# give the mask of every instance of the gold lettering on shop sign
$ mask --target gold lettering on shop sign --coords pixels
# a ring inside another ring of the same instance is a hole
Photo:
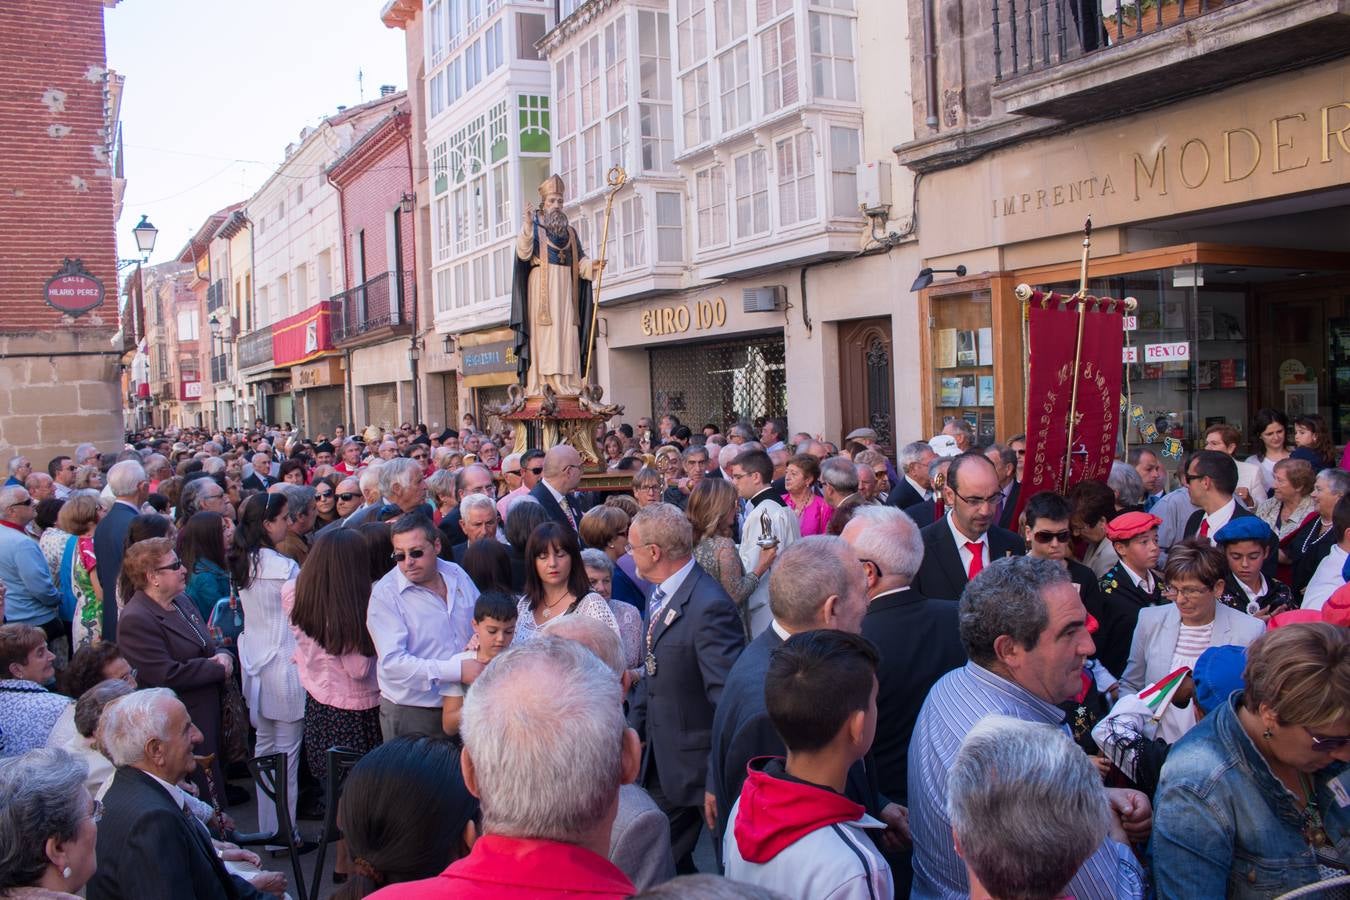
[[[1095,199],[1115,194],[1116,190],[1112,178],[1108,175],[1103,177],[1093,176],[1076,181],[1054,185],[1044,189],[998,198],[993,201],[992,213],[994,218],[1015,216],[1034,210],[1040,210],[1088,199]]]
[[[1283,166],[1281,162],[1281,151],[1285,149],[1293,150],[1294,140],[1291,135],[1286,142],[1281,140],[1281,123],[1292,120],[1307,121],[1306,114],[1298,113],[1292,115],[1277,117],[1271,120],[1273,175],[1305,167],[1308,163],[1309,159],[1305,156],[1302,162],[1295,165]]]
[[[1255,132],[1248,128],[1242,127],[1235,129],[1227,130],[1223,133],[1224,143],[1224,182],[1229,183],[1246,179],[1255,172],[1260,163],[1262,155],[1262,146],[1259,138]],[[1249,168],[1242,175],[1234,176],[1232,170],[1233,156],[1232,135],[1241,134],[1248,138],[1254,151],[1254,156]]]
[[[695,300],[692,316],[688,306],[683,304],[655,308],[642,312],[640,326],[644,336],[658,336],[688,332],[692,324],[694,330],[700,331],[723,326],[727,317],[725,300],[721,297],[717,297],[712,300]]]
[[[1158,196],[1167,196],[1166,179],[1166,144],[1159,147],[1154,156],[1153,167],[1150,169],[1139,152],[1134,154],[1134,198],[1137,202],[1140,198],[1140,175],[1141,171],[1148,177],[1148,187],[1152,188],[1156,181],[1159,187]]]
[[[1181,148],[1178,164],[1178,170],[1182,182],[1187,188],[1195,189],[1201,186],[1208,176],[1211,163],[1210,154],[1207,146],[1200,138],[1192,138],[1184,143]],[[1193,183],[1187,177],[1186,163],[1188,150],[1194,146],[1198,146],[1203,155],[1203,169],[1198,180]]]
[[[1331,161],[1330,148],[1330,138],[1334,134],[1343,152],[1350,154],[1350,145],[1347,141],[1346,132],[1350,130],[1350,121],[1340,128],[1333,131],[1330,126],[1330,115],[1333,110],[1342,109],[1350,112],[1350,101],[1320,108],[1321,124],[1321,145],[1322,149],[1321,161],[1325,163]]]

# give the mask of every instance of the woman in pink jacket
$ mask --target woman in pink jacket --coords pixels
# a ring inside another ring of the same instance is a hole
[[[372,585],[365,541],[356,529],[334,529],[318,536],[298,577],[282,586],[282,601],[297,643],[294,658],[306,697],[304,720],[305,755],[312,772],[323,778],[326,774],[326,751],[336,745],[364,753],[380,745],[379,691],[376,679],[375,648],[366,627],[366,613]]]
[[[820,477],[820,462],[811,454],[798,454],[791,457],[786,464],[784,482],[787,492],[783,496],[788,506],[798,514],[801,537],[826,534],[829,521],[834,510],[814,489]]]

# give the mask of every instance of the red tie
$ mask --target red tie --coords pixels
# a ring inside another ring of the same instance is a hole
[[[965,547],[972,555],[968,570],[968,579],[972,580],[983,570],[983,547],[981,542],[966,542]]]
[[[1207,537],[1209,532],[1209,522],[1207,518],[1203,518],[1198,533],[1200,537]]]

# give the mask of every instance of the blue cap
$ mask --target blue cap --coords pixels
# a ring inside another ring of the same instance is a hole
[[[1222,545],[1234,542],[1250,540],[1265,543],[1273,539],[1275,535],[1270,526],[1256,516],[1252,515],[1233,518],[1212,536],[1216,544]]]
[[[1246,648],[1241,646],[1225,645],[1208,648],[1202,653],[1195,663],[1193,670],[1195,701],[1206,714],[1213,713],[1233,692],[1244,688],[1243,674],[1246,662]]]

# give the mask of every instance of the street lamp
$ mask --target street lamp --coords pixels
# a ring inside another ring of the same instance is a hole
[[[157,237],[158,229],[148,221],[148,216],[143,214],[140,221],[133,230],[133,234],[136,240],[137,246],[142,256],[142,260],[146,261],[153,252]]]
[[[406,215],[410,215],[413,211],[416,198],[415,193],[406,192],[402,194],[400,202],[400,210]]]
[[[968,273],[965,265],[959,265],[953,269],[935,269],[927,267],[922,268],[909,290],[915,292],[925,289],[932,283],[934,274],[939,273],[945,273],[954,274],[958,277],[963,277]]]

